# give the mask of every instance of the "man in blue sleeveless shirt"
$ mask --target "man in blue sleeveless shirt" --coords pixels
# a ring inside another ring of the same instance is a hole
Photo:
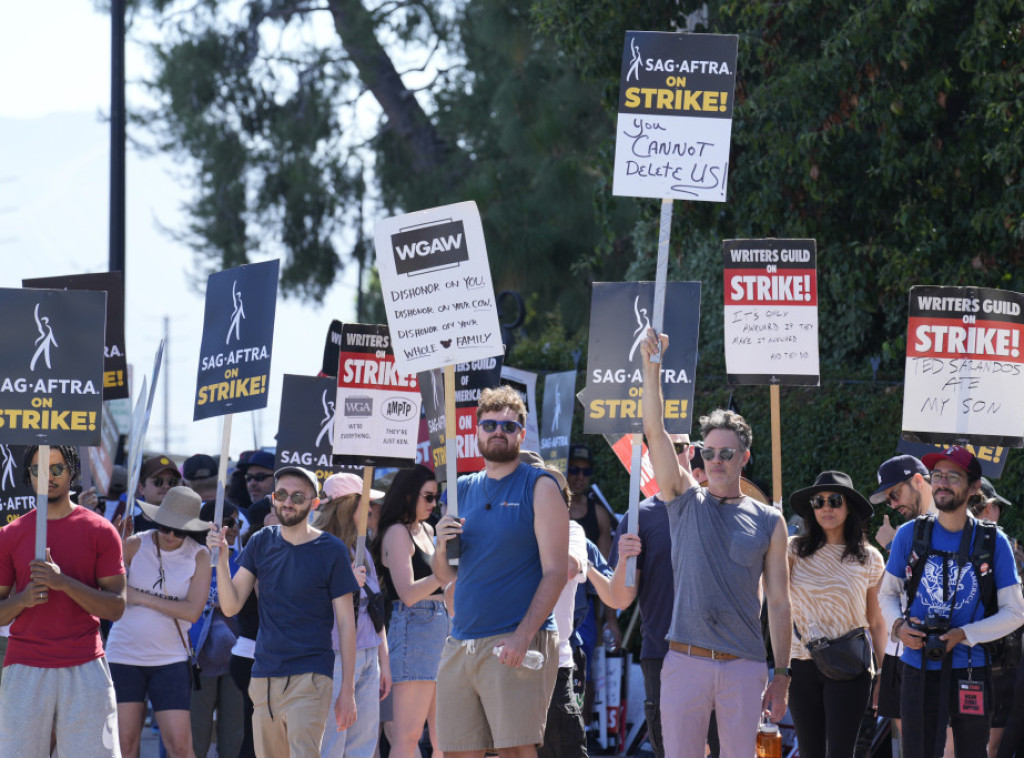
[[[661,711],[665,754],[678,758],[700,758],[705,755],[705,739],[712,710],[716,712],[722,757],[731,758],[753,756],[761,710],[769,710],[772,721],[779,721],[786,712],[792,627],[788,589],[787,534],[781,512],[743,495],[740,489],[741,470],[750,457],[751,427],[736,413],[719,409],[701,419],[704,446],[700,450],[708,480],[706,490],[692,477],[688,458],[678,457],[664,426],[660,366],[649,358],[659,350],[659,339],[651,329],[642,347],[644,365],[643,420],[655,476],[668,512],[674,591],[672,619],[667,636],[670,645],[662,666]],[[763,578],[772,646],[776,656],[774,677],[766,688],[766,654],[761,631],[759,586]],[[668,346],[668,336],[659,336],[662,355]]]
[[[503,758],[528,758],[536,755],[536,746],[543,741],[546,717],[558,670],[557,631],[552,611],[568,576],[568,511],[555,480],[541,469],[519,462],[519,447],[525,435],[526,409],[519,395],[508,386],[483,391],[477,410],[477,442],[486,469],[458,481],[459,519],[447,514],[437,525],[438,544],[431,567],[444,586],[456,579],[456,568],[448,564],[447,540],[460,534],[461,550],[455,587],[453,631],[444,648],[437,681],[437,729],[439,746],[449,758],[474,758],[494,749]],[[539,651],[544,659],[539,669],[523,664],[529,651],[533,659]]]

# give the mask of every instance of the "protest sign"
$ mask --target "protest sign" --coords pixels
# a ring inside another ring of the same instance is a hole
[[[545,376],[540,443],[540,452],[546,463],[559,469],[563,474],[567,473],[568,459],[575,399],[576,370],[548,374]]]
[[[458,474],[480,471],[485,465],[476,445],[476,409],[483,389],[497,387],[500,381],[502,360],[499,356],[482,360],[456,365],[454,371],[456,389],[454,393],[456,438],[456,460]],[[419,387],[425,412],[431,451],[431,458],[438,482],[447,481],[447,445],[444,382],[441,370],[434,370],[418,374]]]
[[[641,443],[640,489],[645,497],[651,497],[659,493],[660,489],[656,482],[647,444]],[[631,435],[604,435],[604,437],[627,472],[631,470],[631,460],[632,452]]]
[[[129,391],[124,332],[124,287],[120,272],[102,272],[98,273],[27,279],[23,280],[23,286],[27,288],[86,291],[102,291],[107,293],[106,308],[104,366],[102,397],[106,401],[129,397]]]
[[[536,391],[537,373],[502,365],[500,384],[512,387],[519,394],[527,408],[526,429],[526,434],[521,446],[522,450],[540,451],[539,432],[537,414]]]
[[[337,392],[336,380],[331,377],[315,377],[284,374],[282,384],[282,394],[276,443],[275,469],[287,465],[301,466],[315,472],[321,485],[326,478],[344,469],[332,460],[333,453],[332,449],[335,420],[335,407]]]
[[[902,429],[903,438],[914,442],[964,444],[979,446],[1021,447],[1024,443],[1024,373],[1021,369],[1024,358],[1021,352],[1024,295],[1015,292],[971,287],[915,286],[910,292]]]
[[[266,408],[278,285],[279,260],[245,265],[212,274],[208,279],[205,303],[204,324],[197,380],[194,420]]]
[[[14,445],[0,444],[0,526],[7,525],[37,506],[34,490],[24,480],[23,463],[27,447],[23,445]]]
[[[500,327],[480,216],[475,202],[464,202],[385,219],[375,226],[376,259],[396,363],[403,372],[419,372],[504,354]]]
[[[334,463],[364,466],[410,466],[415,459],[420,415],[420,390],[416,375],[402,373],[395,361],[388,327],[384,325],[347,324],[343,324],[336,392],[337,411],[335,418],[333,442]]]
[[[641,400],[643,377],[641,343],[646,337],[654,296],[655,284],[651,282],[628,282],[624,283],[597,283],[593,284],[586,388],[578,395],[585,409],[584,430],[586,434],[605,434],[642,433]],[[698,339],[701,286],[699,282],[668,282],[666,286],[664,328],[670,339],[670,346],[661,369],[665,427],[669,433],[690,433]]]
[[[0,323],[5,324],[0,339],[0,395],[3,399],[0,415],[0,442],[18,444],[59,444],[88,446],[100,443],[106,307],[106,293],[93,291],[66,291],[31,289],[2,289],[0,293]]]
[[[105,495],[109,492],[110,481],[120,442],[120,435],[109,408],[108,403],[102,403],[101,421],[101,441],[100,445],[87,448],[89,466],[99,492]]]
[[[964,444],[963,446],[977,458],[982,468],[982,474],[990,479],[997,479],[1001,477],[1006,461],[1008,448],[1001,446],[992,446]],[[897,452],[912,455],[920,459],[929,453],[940,452],[951,445],[937,444],[933,445],[922,443],[911,442],[901,437],[898,441]]]
[[[750,384],[819,385],[818,323],[816,273],[816,243],[809,239],[755,239],[751,240],[727,240],[723,242],[725,304],[724,309],[724,332],[726,367],[729,384]]]
[[[613,195],[725,202],[726,196],[735,84],[738,36],[728,35],[626,31],[621,71],[614,168]]]
[[[323,363],[321,371],[321,376],[333,377],[337,376],[343,324],[340,320],[335,319],[331,321],[325,341]]]

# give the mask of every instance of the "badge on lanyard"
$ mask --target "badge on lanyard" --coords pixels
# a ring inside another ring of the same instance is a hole
[[[985,716],[984,690],[983,683],[981,682],[966,680],[961,680],[958,682],[959,692],[959,712],[961,715],[976,716]]]

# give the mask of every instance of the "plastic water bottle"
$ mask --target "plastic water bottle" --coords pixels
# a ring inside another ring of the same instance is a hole
[[[758,729],[756,745],[756,754],[757,758],[781,758],[782,752],[781,732],[778,726],[764,719]]]
[[[543,666],[545,659],[544,654],[539,651],[533,650],[528,650],[525,654],[521,666],[534,670],[538,670]],[[492,651],[496,658],[500,656],[504,646],[495,646]]]

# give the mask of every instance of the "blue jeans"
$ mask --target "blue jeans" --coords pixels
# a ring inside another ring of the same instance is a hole
[[[357,712],[356,722],[345,731],[337,731],[334,713],[334,704],[340,694],[342,682],[342,667],[341,656],[336,651],[335,658],[331,705],[321,745],[321,758],[372,758],[377,743],[379,719],[379,693],[380,673],[377,647],[357,649],[355,665],[355,697]]]

